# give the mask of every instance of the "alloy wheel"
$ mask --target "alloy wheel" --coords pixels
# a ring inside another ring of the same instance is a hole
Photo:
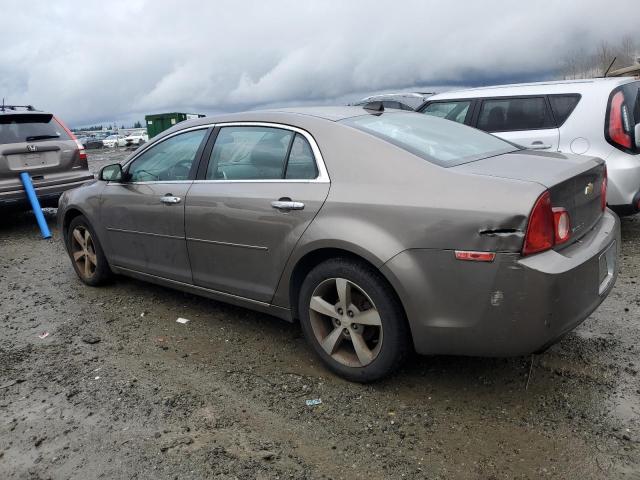
[[[317,286],[312,294],[309,307],[310,321],[314,335],[322,349],[336,361],[348,367],[363,367],[371,363],[378,355],[382,346],[383,336],[382,320],[374,303],[364,290],[353,282],[342,278],[332,278],[324,281]]]
[[[90,279],[95,273],[97,266],[97,258],[93,241],[90,233],[87,228],[77,225],[72,232],[71,245],[72,257],[79,273],[84,279]]]

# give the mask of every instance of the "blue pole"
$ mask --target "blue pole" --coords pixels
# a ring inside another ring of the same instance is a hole
[[[51,234],[43,214],[31,180],[30,175],[26,172],[22,172],[20,175],[21,180],[30,202],[43,238],[51,238]]]

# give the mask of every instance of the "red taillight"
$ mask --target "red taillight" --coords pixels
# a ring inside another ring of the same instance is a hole
[[[622,91],[615,93],[611,100],[609,115],[608,132],[609,137],[612,142],[622,147],[630,149],[632,144],[630,135],[625,130],[625,122],[628,122],[628,113],[624,104],[624,95]]]
[[[78,147],[79,151],[79,159],[86,161],[87,157],[86,152],[83,145],[79,141],[75,135],[61,120],[54,116],[54,120],[64,129],[71,139],[75,141]]]
[[[601,186],[601,210],[604,212],[606,208],[607,202],[607,193],[608,175],[606,165],[605,165],[604,169],[603,178]]]
[[[552,208],[554,220],[554,232],[555,244],[560,244],[568,241],[571,235],[571,229],[570,218],[567,210],[561,207]]]
[[[554,216],[551,205],[551,199],[549,191],[545,191],[537,200],[530,215],[523,246],[522,254],[526,255],[547,250],[553,247],[555,238]]]
[[[472,261],[487,262],[491,262],[495,259],[496,255],[494,252],[485,252],[471,251],[467,251],[455,250],[455,258],[459,260]]]
[[[547,190],[538,198],[530,215],[522,251],[523,256],[544,251],[549,249],[556,245],[567,242],[571,237],[571,222],[569,213],[564,207],[552,207],[550,192]]]

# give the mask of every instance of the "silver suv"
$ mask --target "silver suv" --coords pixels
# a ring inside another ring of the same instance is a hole
[[[84,148],[77,140],[73,134],[61,121],[51,114],[36,110],[31,106],[0,105],[0,208],[12,207],[29,209],[30,207],[19,177],[21,172],[29,173],[42,206],[56,207],[60,196],[64,191],[79,186],[94,178],[88,169],[87,158]]]

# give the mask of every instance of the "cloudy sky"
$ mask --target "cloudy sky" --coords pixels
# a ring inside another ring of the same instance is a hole
[[[29,103],[54,112],[73,126],[144,118],[145,113],[180,111],[211,113],[289,104],[345,102],[375,91],[487,84],[553,78],[564,55],[582,47],[590,48],[602,40],[617,42],[624,34],[638,35],[640,16],[637,0],[492,1],[388,1],[274,0],[250,1],[130,0],[126,1],[0,0],[0,95],[10,103]]]

